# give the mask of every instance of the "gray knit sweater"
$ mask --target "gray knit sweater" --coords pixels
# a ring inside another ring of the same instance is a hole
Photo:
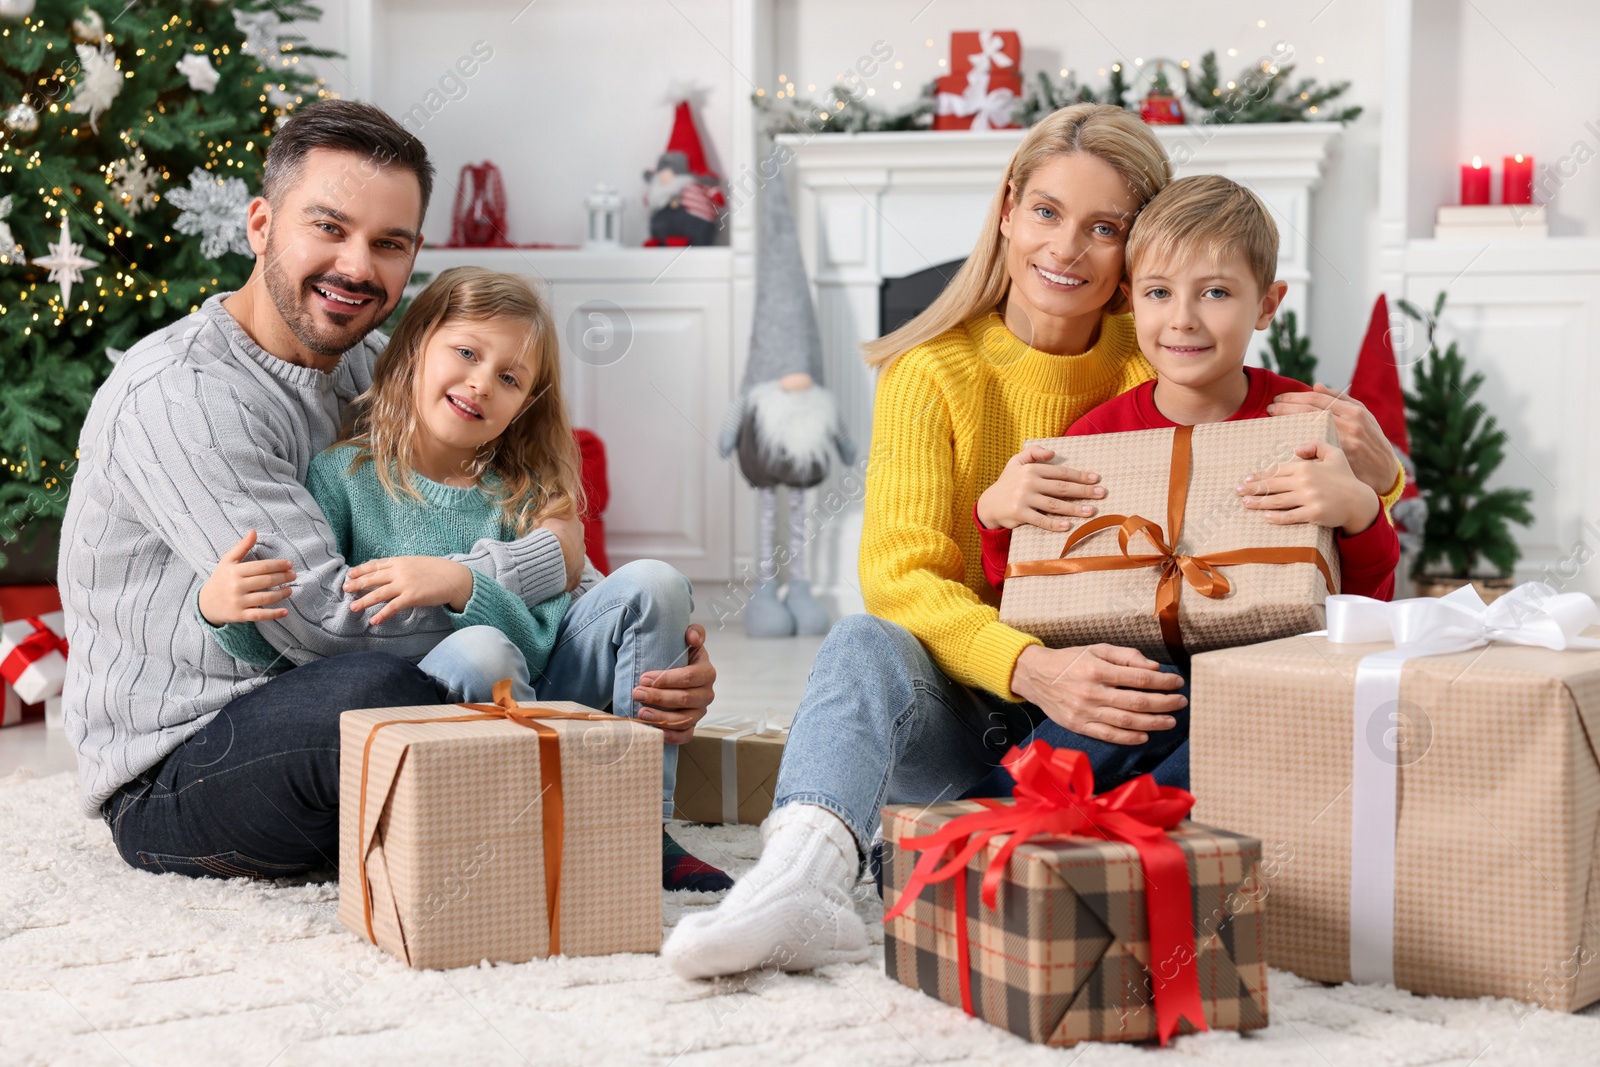
[[[347,651],[378,650],[417,660],[453,629],[445,608],[413,609],[371,628],[341,588],[347,569],[324,517],[303,486],[310,460],[335,441],[347,404],[370,384],[373,364],[387,339],[376,331],[345,354],[331,374],[291,364],[261,350],[221,305],[221,293],[208,299],[199,311],[142,340],[123,355],[94,398],[80,437],[79,462],[66,509],[58,575],[70,650],[64,696],[65,731],[77,750],[85,814],[92,817],[119,787],[162,760],[232,700],[262,684],[270,675],[234,659],[210,639],[193,609],[195,595],[225,551],[250,529],[259,531],[255,558],[287,558],[299,576],[284,619],[258,623],[259,631],[295,665]],[[555,534],[542,529],[517,542],[483,541],[458,559],[534,605],[563,591],[566,570]]]

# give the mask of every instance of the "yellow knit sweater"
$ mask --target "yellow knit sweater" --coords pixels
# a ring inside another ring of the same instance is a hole
[[[1054,437],[1094,406],[1157,375],[1138,349],[1132,315],[1103,315],[1099,341],[1085,354],[1061,357],[1033,349],[1009,331],[998,313],[990,312],[914,348],[896,359],[878,381],[859,568],[864,602],[870,613],[901,625],[921,640],[947,677],[1015,701],[1009,682],[1021,650],[1040,640],[998,622],[998,593],[985,580],[973,511],[977,497],[992,484],[1025,439]],[[1405,486],[1398,462],[1396,480],[1381,500],[1390,508]]]

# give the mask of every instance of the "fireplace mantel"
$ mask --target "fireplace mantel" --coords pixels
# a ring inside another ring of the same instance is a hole
[[[1022,130],[794,135],[779,136],[780,153],[794,157],[788,165],[803,253],[815,288],[827,384],[836,394],[850,430],[864,446],[870,439],[874,377],[859,357],[859,344],[878,335],[879,287],[883,281],[968,255],[974,246],[998,180],[1022,136]],[[1280,233],[1280,277],[1290,284],[1284,307],[1296,310],[1306,334],[1309,289],[1314,284],[1311,201],[1341,127],[1330,122],[1223,126],[1152,126],[1174,163],[1176,175],[1222,173],[1254,190],[1271,209]],[[842,611],[863,610],[855,580],[859,522],[830,522],[815,555],[815,581],[833,594]]]

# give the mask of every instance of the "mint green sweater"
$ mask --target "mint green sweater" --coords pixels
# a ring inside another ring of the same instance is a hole
[[[351,567],[373,559],[409,555],[440,556],[469,552],[475,543],[485,539],[512,540],[498,506],[481,488],[448,486],[414,475],[414,484],[425,502],[391,496],[380,483],[373,462],[365,462],[353,473],[346,473],[359,448],[351,444],[329,449],[310,460],[305,487],[318,504],[331,527],[339,553]],[[474,625],[490,625],[506,634],[523,652],[531,676],[537,678],[547,662],[571,597],[563,592],[530,608],[495,580],[474,569],[472,593],[461,614],[445,609],[457,630]],[[260,633],[252,622],[208,627],[220,646],[240,661],[265,669],[285,662],[282,656]]]

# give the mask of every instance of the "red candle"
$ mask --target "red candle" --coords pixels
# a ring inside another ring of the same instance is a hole
[[[1533,204],[1533,157],[1519,154],[1513,157],[1505,157],[1503,161],[1502,196],[1502,204]]]
[[[1462,205],[1486,205],[1490,203],[1491,169],[1483,167],[1481,157],[1475,156],[1471,165],[1463,164],[1460,169],[1461,175],[1461,192],[1460,201]]]

